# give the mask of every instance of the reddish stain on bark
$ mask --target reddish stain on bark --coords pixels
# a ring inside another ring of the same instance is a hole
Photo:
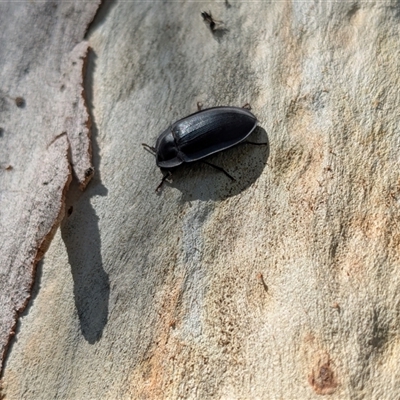
[[[317,364],[313,369],[309,377],[309,382],[312,387],[316,393],[322,395],[331,394],[335,391],[338,384],[334,373],[331,367],[329,357],[328,359],[320,359]]]

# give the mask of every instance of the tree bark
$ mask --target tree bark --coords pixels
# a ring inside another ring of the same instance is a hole
[[[6,399],[69,399],[126,398],[173,399],[313,399],[328,395],[333,399],[395,399],[400,397],[399,333],[400,327],[399,129],[400,5],[396,2],[234,2],[216,3],[170,2],[104,2],[86,33],[98,3],[32,3],[2,5],[0,35],[10,43],[2,50],[1,167],[1,316],[0,344],[8,351],[1,381]],[[225,169],[236,181],[202,163],[177,168],[158,194],[154,192],[162,177],[153,156],[144,150],[141,143],[154,144],[159,134],[175,121],[195,111],[197,101],[205,107],[250,105],[260,124],[250,141],[269,142],[269,146],[239,146],[213,156],[209,161]],[[63,219],[32,284],[36,264],[46,247],[41,244]],[[31,292],[33,296],[18,322],[15,339],[10,339],[18,313],[22,312]],[[215,25],[200,15],[210,11]],[[24,98],[24,107],[18,107],[16,97]]]

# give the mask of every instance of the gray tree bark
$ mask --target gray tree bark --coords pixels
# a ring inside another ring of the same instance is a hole
[[[2,375],[3,394],[10,399],[93,399],[102,398],[162,399],[314,399],[329,395],[331,399],[397,399],[400,395],[399,337],[400,323],[399,133],[400,3],[394,0],[385,2],[233,2],[218,3],[166,2],[106,2],[99,7],[96,2],[2,4],[2,44],[1,143],[1,320],[0,341],[5,359]],[[154,191],[162,177],[153,157],[140,146],[144,142],[152,146],[160,133],[176,120],[196,111],[197,101],[207,107],[250,103],[260,125],[251,140],[269,143],[269,147],[239,146],[210,158],[236,178],[234,182],[206,165],[196,164],[178,169],[158,194]],[[214,32],[201,17],[201,12],[210,10],[217,23]],[[59,224],[43,262],[37,264]],[[11,337],[19,315],[15,337]]]

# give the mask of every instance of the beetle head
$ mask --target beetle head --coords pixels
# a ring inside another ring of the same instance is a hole
[[[183,162],[179,155],[179,151],[176,144],[170,128],[169,128],[160,135],[156,143],[155,150],[156,148],[156,163],[158,167],[167,169],[175,167],[182,164]]]

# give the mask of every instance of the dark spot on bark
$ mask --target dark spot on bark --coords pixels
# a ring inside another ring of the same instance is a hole
[[[17,97],[15,100],[15,104],[20,108],[24,108],[26,104],[24,98],[20,97]]]
[[[91,174],[92,176],[94,172],[94,168],[90,167],[91,168],[86,169],[85,173],[85,177],[87,178],[91,176]]]
[[[360,9],[360,5],[356,4],[352,4],[354,5],[351,5],[350,9],[347,13],[348,18],[351,19],[356,13],[357,15],[357,13]]]
[[[268,288],[267,284],[266,284],[263,276],[262,273],[258,273],[257,276],[257,278],[262,285],[264,290],[266,291],[264,292],[268,292]]]
[[[315,368],[313,368],[312,372],[309,377],[309,383],[317,394],[325,395],[326,394],[332,394],[336,390],[337,384],[336,378],[330,364],[330,360],[322,360],[320,359],[317,364]]]

